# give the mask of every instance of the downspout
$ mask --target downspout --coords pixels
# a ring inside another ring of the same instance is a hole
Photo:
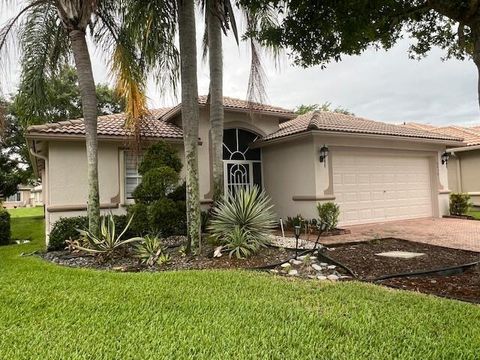
[[[42,191],[44,191],[44,214],[46,222],[45,231],[45,242],[46,246],[48,246],[49,238],[49,231],[50,219],[49,214],[46,210],[49,203],[49,192],[48,183],[49,185],[48,178],[48,158],[45,156],[35,152],[30,146],[29,151],[30,153],[33,157],[38,158],[44,160],[45,164],[45,183],[44,185],[42,180]],[[33,142],[33,146],[35,147],[35,142]]]

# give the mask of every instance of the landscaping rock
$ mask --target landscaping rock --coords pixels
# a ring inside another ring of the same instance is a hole
[[[290,262],[291,264],[296,265],[301,265],[303,262],[299,260],[291,259]]]
[[[222,255],[223,246],[219,246],[215,248],[213,257],[216,258],[218,258],[222,256],[223,254]]]
[[[318,280],[323,281],[327,280],[327,277],[323,275],[318,275],[317,278]]]
[[[311,266],[314,270],[319,271],[321,271],[322,270],[322,266],[321,266],[317,264],[312,264]]]
[[[298,271],[294,269],[293,269],[289,271],[288,274],[290,276],[296,276],[298,275]]]
[[[280,273],[279,272],[279,271],[275,269],[271,269],[270,272],[276,274]]]
[[[336,268],[336,266],[334,265],[329,265],[328,264],[327,269],[332,270]]]
[[[327,279],[332,281],[336,281],[340,278],[336,275],[331,274],[333,275],[329,275],[328,274]]]
[[[326,267],[330,264],[322,262],[321,261],[320,266],[325,267]]]
[[[282,269],[283,268],[287,268],[291,267],[291,264],[287,262],[288,263],[285,263],[281,264]]]

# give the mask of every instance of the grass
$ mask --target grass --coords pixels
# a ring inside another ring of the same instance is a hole
[[[43,206],[38,206],[40,207],[35,207],[10,209],[6,210],[10,213],[12,219],[13,218],[34,217],[43,217],[44,215],[44,210]]]
[[[30,237],[35,241],[25,245],[0,247],[0,359],[127,359],[170,358],[241,359],[280,358],[303,359],[383,359],[390,358],[413,359],[477,359],[480,345],[480,307],[474,305],[406,292],[395,291],[372,285],[353,282],[330,284],[276,278],[265,274],[241,271],[185,271],[162,273],[118,273],[66,268],[50,264],[37,257],[19,257],[20,253],[39,249],[43,242],[41,223],[38,219],[14,218],[13,227],[14,237]]]
[[[468,215],[472,216],[476,219],[480,220],[480,210],[470,210],[468,213]]]

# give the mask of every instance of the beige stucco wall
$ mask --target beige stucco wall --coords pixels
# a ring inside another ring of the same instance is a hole
[[[333,173],[331,164],[336,151],[357,153],[360,151],[389,153],[393,156],[412,155],[416,156],[427,157],[431,163],[431,172],[433,208],[432,213],[436,216],[448,214],[448,177],[447,168],[441,164],[441,154],[445,151],[445,147],[441,145],[391,139],[386,139],[357,135],[352,136],[322,135],[317,134],[300,136],[292,142],[280,141],[263,147],[262,151],[265,189],[272,198],[278,216],[283,218],[300,214],[309,219],[317,216],[316,203],[327,201],[335,201],[335,190],[333,186]],[[319,151],[324,144],[328,146],[330,153],[325,164],[319,161]]]
[[[451,185],[451,190],[455,192],[465,192],[471,195],[474,205],[480,206],[480,149],[456,152],[450,158],[448,162],[448,174],[449,182]]]

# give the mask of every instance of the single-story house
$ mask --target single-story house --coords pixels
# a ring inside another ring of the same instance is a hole
[[[439,217],[448,212],[448,180],[446,167],[442,165],[441,158],[448,146],[459,146],[463,144],[460,138],[331,112],[312,112],[298,116],[290,110],[226,97],[224,101],[225,110],[224,161],[226,191],[241,186],[258,185],[265,189],[271,198],[278,216],[284,218],[298,214],[308,218],[317,217],[316,206],[318,202],[333,201],[341,206],[340,224],[345,225],[424,217]],[[42,178],[46,209],[47,235],[55,221],[61,217],[85,214],[87,195],[87,170],[84,121],[80,119],[29,127],[27,137],[35,169]],[[131,193],[141,179],[137,171],[138,160],[128,149],[130,138],[124,126],[125,115],[119,114],[98,117],[98,140],[100,199],[102,211],[124,213],[126,204],[132,203]],[[141,130],[145,141],[164,140],[173,144],[183,158],[183,144],[180,106],[153,110],[151,118]],[[200,111],[199,140],[200,198],[205,207],[212,202],[212,189],[208,105],[206,96],[199,97]]]
[[[6,208],[28,207],[43,206],[42,188],[42,184],[36,186],[26,185],[19,185],[16,193],[6,198],[2,205],[2,206]]]
[[[435,127],[431,125],[409,123],[408,126],[420,129],[425,129],[432,132],[457,137],[464,138],[464,143],[460,146],[453,147],[447,150],[451,155],[448,161],[448,181],[450,189],[454,192],[464,192],[470,195],[475,206],[480,207],[480,127],[468,127],[455,126]]]

